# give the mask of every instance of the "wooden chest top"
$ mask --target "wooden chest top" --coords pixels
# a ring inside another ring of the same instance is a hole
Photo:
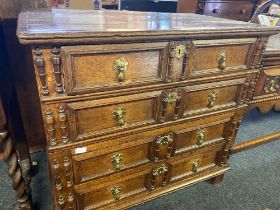
[[[79,43],[93,41],[105,42],[132,40],[149,38],[149,40],[158,38],[163,35],[168,39],[177,38],[181,36],[181,38],[194,37],[221,36],[226,35],[231,36],[234,34],[238,35],[275,34],[279,28],[275,27],[267,27],[254,24],[218,18],[193,14],[171,13],[163,13],[120,11],[90,11],[54,9],[52,10],[27,11],[20,14],[18,21],[18,29],[17,33],[21,43],[35,44],[52,43],[56,42],[61,43]]]

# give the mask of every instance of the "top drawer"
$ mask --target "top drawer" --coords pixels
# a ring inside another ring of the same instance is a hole
[[[186,71],[186,78],[206,76],[211,76],[214,74],[221,74],[229,71],[233,71],[245,69],[250,68],[254,65],[252,57],[253,57],[253,52],[255,49],[255,45],[256,39],[254,38],[247,39],[230,39],[208,40],[197,40],[190,42],[190,52],[188,64],[188,68]]]
[[[142,90],[170,83],[179,86],[178,82],[200,77],[209,77],[226,74],[233,71],[241,71],[252,67],[256,62],[253,58],[254,52],[256,48],[256,38],[244,38],[242,39],[225,39],[203,40],[191,40],[164,42],[124,44],[90,45],[68,46],[62,46],[59,50],[58,48],[48,49],[40,49],[36,48],[34,51],[34,61],[37,72],[37,78],[39,90],[44,96],[56,96],[57,94],[64,94],[64,90],[67,95],[77,95],[87,93],[93,93],[111,91],[118,92],[134,90]]]
[[[74,46],[66,46],[61,48],[62,58],[62,64],[65,77],[65,89],[67,94],[73,94],[81,92],[98,91],[102,91],[125,88],[142,85],[149,85],[161,82],[161,78],[165,71],[164,66],[166,56],[164,56],[168,43],[162,42],[158,43],[148,43],[126,44],[98,45]]]

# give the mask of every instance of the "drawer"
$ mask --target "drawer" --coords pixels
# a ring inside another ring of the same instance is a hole
[[[254,11],[255,6],[255,2],[245,1],[240,1],[236,2],[236,1],[223,2],[211,1],[207,1],[205,4],[205,9],[203,14],[208,16],[212,16],[237,20],[242,21],[249,21]]]
[[[168,45],[168,42],[161,42],[157,43],[147,43],[125,44],[97,45],[73,46],[67,46],[61,47],[62,58],[62,63],[65,81],[65,90],[67,94],[75,94],[89,92],[104,91],[114,89],[122,89],[135,86],[148,85],[159,83],[162,81],[162,76],[165,72],[164,59],[166,59],[166,49]]]
[[[262,70],[259,78],[258,79],[255,90],[254,96],[269,95],[275,95],[280,94],[280,67],[267,67]]]
[[[166,160],[183,153],[223,142],[225,138],[225,126],[230,122],[230,118],[229,114],[203,119],[204,124],[202,125],[202,120],[194,120],[194,121],[157,130],[135,134],[107,141],[109,145],[112,141],[114,146],[115,147],[102,149],[96,144],[83,147],[87,152],[82,154],[77,154],[81,148],[76,148],[72,153],[74,176],[75,184],[77,184],[108,175],[116,173],[146,164],[162,160]]]
[[[52,104],[45,107],[45,123],[47,134],[47,138],[50,145],[64,144],[69,142],[75,142],[95,138],[96,141],[98,137],[105,135],[112,135],[115,133],[120,133],[127,135],[126,133],[149,128],[153,126],[160,126],[160,124],[167,122],[176,121],[181,118],[187,118],[193,115],[208,113],[238,106],[244,102],[246,95],[246,88],[244,88],[245,78],[238,79],[183,87],[179,88],[125,96],[115,97],[97,100],[92,100],[73,102],[67,102],[60,104]]]
[[[212,76],[216,74],[222,74],[226,72],[232,71],[243,70],[248,68],[252,65],[250,57],[255,46],[256,39],[252,38],[244,39],[230,39],[208,40],[199,40],[191,41],[189,48],[190,52],[185,76],[188,78],[207,76]]]
[[[108,205],[118,207],[118,208],[124,203],[139,196],[144,195],[148,192],[153,194],[153,191],[158,191],[166,189],[170,184],[187,179],[192,179],[192,177],[201,176],[202,173],[217,166],[218,152],[221,148],[220,145],[206,150],[202,150],[190,156],[182,156],[167,162],[156,163],[146,166],[142,166],[130,171],[127,171],[100,179],[99,182],[95,181],[88,182],[80,185],[75,185],[76,196],[78,200],[78,209],[93,209],[104,208]]]
[[[94,100],[79,102],[67,103],[65,108],[69,114],[69,121],[72,123],[69,129],[71,141],[77,141],[97,136],[140,127],[177,119],[182,115],[180,107],[181,107],[181,97],[177,94],[176,90],[168,90],[164,91],[157,91],[126,96],[107,98],[109,99]]]
[[[186,92],[186,96],[184,99],[184,117],[188,116],[212,111],[237,106],[242,100],[243,102],[245,96],[241,94],[245,81],[245,79],[241,78],[243,79],[239,79],[233,80],[220,82],[204,84],[191,86],[185,88]]]

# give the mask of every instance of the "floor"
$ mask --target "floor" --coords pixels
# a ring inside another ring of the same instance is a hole
[[[222,183],[216,185],[212,185],[206,182],[200,183],[169,194],[141,205],[131,208],[131,210],[171,210],[236,210],[262,210],[266,208],[274,210],[280,210],[280,141],[277,141],[243,152],[233,155],[230,159],[231,171],[226,174]],[[266,114],[262,114],[256,110],[252,110],[245,118],[238,133],[237,142],[275,131],[280,130],[280,113],[270,112]],[[39,166],[37,175],[32,180],[33,199],[35,203],[35,209],[43,210],[47,210],[51,209],[51,197],[48,179],[46,153],[38,153],[32,156],[32,159],[38,161]],[[7,167],[3,161],[0,161],[0,210],[6,210],[11,204],[15,195],[14,191],[11,188],[11,179],[5,175]]]

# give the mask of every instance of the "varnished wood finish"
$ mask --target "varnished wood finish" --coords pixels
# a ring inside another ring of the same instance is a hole
[[[253,15],[258,5],[262,1],[256,0],[240,0],[236,1],[230,0],[178,0],[177,8],[177,12],[192,13],[202,14],[204,15],[224,18],[242,21],[249,21]]]
[[[259,64],[267,37],[271,34],[276,33],[277,29],[233,21],[229,21],[195,15],[104,11],[90,12],[54,10],[52,13],[48,11],[22,13],[19,20],[18,35],[20,42],[32,46],[36,77],[48,145],[49,163],[54,209],[123,209],[151,199],[188,185],[224,174],[229,168],[227,161],[230,149],[234,142],[239,125],[252,97],[259,69]],[[63,22],[70,17],[76,17],[77,22]],[[44,20],[40,19],[34,25],[33,18],[45,16]],[[60,20],[56,19],[54,14],[64,14]],[[208,25],[201,26],[202,22]]]

